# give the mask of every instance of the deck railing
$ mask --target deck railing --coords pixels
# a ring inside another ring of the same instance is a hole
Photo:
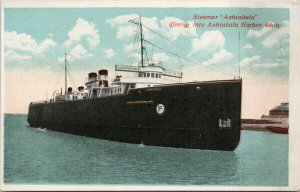
[[[122,71],[135,72],[139,72],[139,68],[137,66],[129,65],[115,65],[115,71]]]
[[[131,65],[115,65],[115,71],[119,71],[136,72],[143,72],[141,71],[140,71],[140,67]],[[162,75],[172,77],[178,78],[182,78],[182,72],[170,70],[163,69],[163,71]],[[149,66],[151,66],[150,64]],[[154,66],[156,66],[155,64]]]
[[[174,77],[178,78],[182,78],[182,72],[175,71],[169,70],[164,70],[163,73],[164,76]]]
[[[30,102],[30,104],[35,104],[48,103],[53,102],[50,100],[42,100],[40,101]]]

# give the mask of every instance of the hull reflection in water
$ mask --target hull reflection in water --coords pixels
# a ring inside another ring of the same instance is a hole
[[[208,185],[221,185],[234,186],[238,185],[257,186],[288,186],[288,139],[287,135],[272,134],[265,132],[243,131],[241,135],[243,139],[237,150],[233,152],[227,151],[215,151],[151,146],[144,144],[129,144],[61,133],[47,129],[45,130],[27,127],[26,116],[18,116],[8,115],[5,119],[4,141],[5,145],[4,158],[4,182],[10,184],[88,184],[111,185],[115,184],[124,185]]]

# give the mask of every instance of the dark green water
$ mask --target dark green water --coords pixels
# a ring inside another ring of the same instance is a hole
[[[242,131],[240,146],[233,152],[212,151],[188,149],[167,148],[121,143],[72,135],[46,130],[31,128],[27,126],[26,116],[18,115],[5,115],[4,183],[8,184],[111,184],[134,185],[230,185],[265,186],[288,186],[288,136],[264,132]]]

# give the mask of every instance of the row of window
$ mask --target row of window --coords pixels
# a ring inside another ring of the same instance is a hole
[[[104,90],[104,94],[112,94],[121,93],[121,88],[113,88],[115,89],[110,89]]]
[[[150,73],[139,73],[139,77],[144,77],[151,78],[149,77],[154,78],[161,78],[161,74],[156,73],[152,73],[148,72]]]

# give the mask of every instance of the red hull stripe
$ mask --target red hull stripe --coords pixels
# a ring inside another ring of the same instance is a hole
[[[285,128],[273,126],[267,126],[266,128],[271,131],[275,133],[284,134],[288,134],[288,128]]]

